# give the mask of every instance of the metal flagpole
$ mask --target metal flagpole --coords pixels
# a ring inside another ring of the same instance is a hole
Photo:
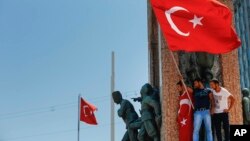
[[[114,123],[115,119],[115,115],[114,117],[115,110],[114,106],[115,106],[112,98],[112,94],[111,96],[111,132],[110,130],[111,134],[111,141],[115,141],[115,125]],[[112,56],[111,60],[112,58],[111,62],[112,64],[111,68],[112,70],[111,79],[111,93],[113,93],[115,88],[115,54],[116,53],[112,52]]]
[[[80,141],[80,112],[81,106],[80,108],[81,103],[80,105],[81,101],[81,94],[79,94],[78,99],[78,128],[77,141]]]
[[[193,103],[189,95],[186,84],[185,83],[183,78],[182,77],[181,81],[183,85],[185,90],[187,93],[189,99],[191,103],[192,108],[194,109]],[[181,72],[180,71],[175,58],[172,51],[170,49],[170,53],[173,59],[175,65],[177,69],[179,75],[182,76]]]

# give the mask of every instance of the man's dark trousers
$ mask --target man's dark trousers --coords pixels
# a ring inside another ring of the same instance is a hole
[[[225,141],[229,141],[230,137],[229,121],[229,117],[228,113],[217,113],[213,115],[215,129],[216,131],[217,141],[222,141],[221,125],[223,124],[223,127],[225,135]]]

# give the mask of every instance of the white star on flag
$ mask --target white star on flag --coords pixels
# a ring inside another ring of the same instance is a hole
[[[199,17],[199,18],[195,15],[194,14],[194,19],[188,21],[192,23],[193,23],[193,28],[194,28],[198,25],[203,25],[201,22],[201,21],[203,18],[204,17]]]
[[[181,122],[182,126],[185,126],[186,124],[187,119],[183,118],[183,120]]]

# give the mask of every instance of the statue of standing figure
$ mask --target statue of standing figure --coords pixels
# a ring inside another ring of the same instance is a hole
[[[250,94],[249,89],[245,88],[242,90],[243,97],[242,101],[243,111],[243,121],[245,125],[250,125]]]
[[[141,120],[142,124],[138,135],[138,140],[140,141],[144,141],[149,140],[145,137],[148,136],[150,137],[152,141],[160,141],[160,128],[162,119],[161,112],[161,107],[159,101],[155,100],[158,98],[155,98],[155,92],[153,88],[150,84],[147,83],[143,86],[142,87],[140,92],[141,94]]]
[[[180,68],[185,80],[185,83],[190,87],[192,87],[193,83],[193,82],[196,78],[200,78],[204,81],[205,87],[209,87],[209,83],[211,79],[212,80],[214,76],[212,69],[215,63],[216,59],[216,55],[211,54],[203,52],[189,53],[183,53],[181,52],[179,56],[180,56]]]
[[[123,137],[122,141],[138,141],[137,137],[138,135],[138,129],[136,128],[131,128],[131,126],[129,125],[138,120],[138,115],[135,110],[133,105],[127,100],[122,98],[122,94],[118,91],[116,91],[112,93],[112,95],[113,99],[116,104],[120,104],[120,108],[118,110],[118,116],[122,118],[124,121],[125,122],[127,131],[126,132]]]
[[[197,64],[199,67],[200,73],[199,71],[200,75],[200,79],[201,77],[204,81],[205,87],[210,87],[209,84],[210,80],[212,80],[214,76],[211,70],[212,70],[212,68],[214,64],[215,59],[215,55],[207,53],[201,52],[197,53],[196,54],[196,60]]]

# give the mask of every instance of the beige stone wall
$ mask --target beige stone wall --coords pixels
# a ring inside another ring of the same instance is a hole
[[[178,141],[178,134],[177,121],[176,123],[177,118],[178,104],[178,94],[176,90],[176,84],[178,81],[178,77],[177,71],[174,65],[173,58],[172,60],[171,55],[167,47],[165,47],[165,45],[161,47],[162,67],[162,107],[163,123],[161,135],[161,141]],[[175,56],[177,60],[178,63],[178,58],[175,54]],[[165,41],[163,41],[163,44],[165,44]]]
[[[230,114],[230,124],[241,124],[243,123],[242,110],[241,93],[239,71],[238,55],[238,51],[237,50],[230,53],[223,55],[221,55],[222,71],[222,78],[224,87],[230,91],[234,96],[236,98],[236,102]]]

